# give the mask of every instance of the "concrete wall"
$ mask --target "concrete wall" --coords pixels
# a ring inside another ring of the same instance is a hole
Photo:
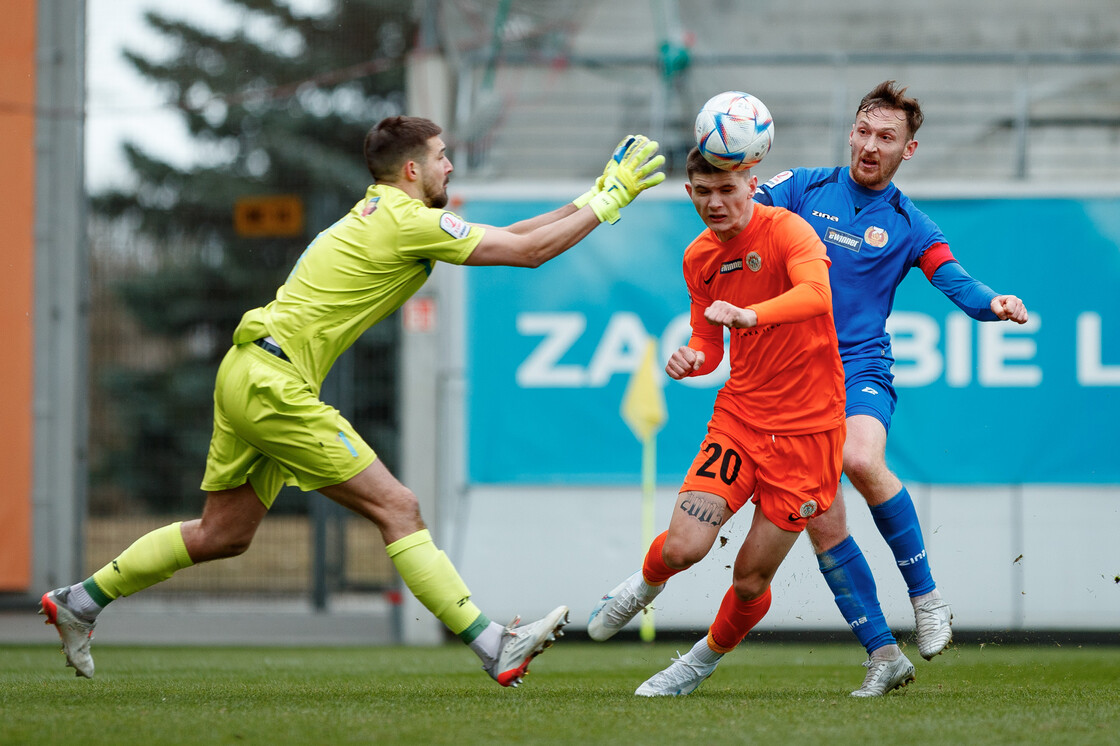
[[[1015,486],[964,488],[912,484],[908,486],[918,509],[936,582],[952,606],[957,630],[1115,630],[1120,641],[1120,558],[1115,535],[1120,522],[1120,488]],[[459,496],[458,519],[453,526],[452,556],[481,607],[496,619],[539,616],[561,602],[571,606],[573,625],[582,629],[596,600],[639,567],[644,553],[640,528],[641,490],[634,489],[469,488]],[[730,565],[750,523],[750,508],[744,508],[720,534],[729,539],[724,547],[716,545],[705,560],[674,578],[656,603],[656,622],[661,629],[706,631],[731,578]],[[846,627],[818,570],[808,539],[802,536],[792,550],[773,582],[774,604],[759,630],[842,630]],[[848,513],[850,529],[872,566],[887,622],[903,637],[910,635],[914,621],[905,586],[861,499],[849,486]],[[657,531],[667,528],[676,489],[660,489],[657,495]]]

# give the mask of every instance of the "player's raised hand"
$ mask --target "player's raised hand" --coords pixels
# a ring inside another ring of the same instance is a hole
[[[675,380],[683,379],[702,367],[706,359],[703,352],[683,345],[671,356],[666,366],[666,373]]]
[[[1019,324],[1023,324],[1027,322],[1029,317],[1027,310],[1023,302],[1017,296],[1011,295],[1001,295],[992,299],[990,306],[992,311],[1000,320],[1011,320]]]
[[[618,222],[620,209],[626,206],[641,192],[664,181],[665,173],[657,170],[665,163],[664,155],[657,155],[658,143],[638,134],[631,143],[627,146],[613,173],[604,177],[603,189],[593,196],[588,203],[600,221]]]
[[[757,316],[753,310],[740,308],[724,301],[717,300],[704,310],[705,319],[710,323],[716,325],[721,325],[731,328],[750,328],[755,326],[757,322]]]
[[[577,208],[581,208],[590,202],[591,198],[602,190],[606,179],[613,175],[626,152],[639,138],[643,140],[648,141],[643,135],[626,135],[618,144],[604,167],[603,171],[594,184],[589,190],[575,199],[573,203]]]

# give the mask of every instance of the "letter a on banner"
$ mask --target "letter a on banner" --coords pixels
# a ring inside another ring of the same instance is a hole
[[[623,396],[620,411],[622,417],[635,436],[642,444],[642,537],[643,547],[648,548],[654,537],[654,518],[656,475],[656,436],[667,420],[667,410],[657,365],[657,340],[649,337],[641,363],[633,373]],[[642,616],[640,631],[641,639],[648,642],[654,640],[655,632],[652,610],[646,609]]]

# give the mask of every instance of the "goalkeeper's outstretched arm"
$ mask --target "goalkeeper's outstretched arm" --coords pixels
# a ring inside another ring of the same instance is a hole
[[[615,174],[617,168],[631,147],[638,142],[643,146],[650,141],[642,135],[627,135],[618,144],[604,167],[603,171],[591,188],[571,202],[555,210],[505,226],[504,230],[517,234],[526,234],[540,227],[548,225],[568,216],[589,203],[594,196],[603,190],[606,180]]]
[[[516,225],[518,229],[488,227],[478,245],[464,263],[470,265],[537,267],[574,246],[602,222],[617,222],[620,211],[643,191],[664,181],[665,174],[658,170],[664,163],[664,156],[657,154],[658,144],[642,136],[635,136],[613,167],[609,163],[602,178],[602,186],[593,188],[591,197],[580,208],[574,203]]]

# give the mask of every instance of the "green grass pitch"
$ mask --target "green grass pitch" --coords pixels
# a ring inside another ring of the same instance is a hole
[[[536,661],[520,689],[504,689],[488,679],[466,647],[259,648],[94,646],[97,678],[76,679],[55,645],[0,645],[0,744],[459,744],[493,743],[560,744],[943,744],[1120,744],[1120,646],[1060,646],[960,645],[928,663],[909,650],[917,668],[917,682],[878,700],[856,700],[847,695],[863,681],[862,652],[853,644],[752,642],[748,638],[692,696],[650,700],[633,696],[634,689],[690,644],[561,641]]]

